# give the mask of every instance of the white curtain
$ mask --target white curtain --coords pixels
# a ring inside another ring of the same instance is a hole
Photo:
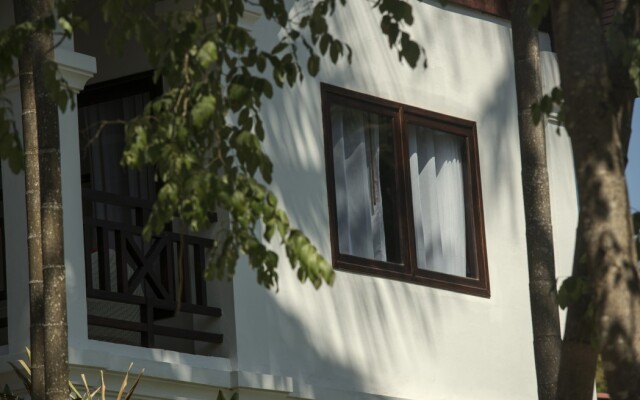
[[[416,125],[409,125],[409,156],[417,258],[418,268],[466,277],[466,249],[464,187],[462,166],[461,162],[463,139],[456,136]]]
[[[340,253],[378,260],[387,261],[383,215],[383,208],[380,183],[380,118],[375,114],[356,110],[340,106],[333,106],[331,111],[332,121],[333,157],[334,167],[339,248]]]

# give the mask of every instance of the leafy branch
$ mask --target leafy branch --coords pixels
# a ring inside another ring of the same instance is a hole
[[[270,187],[274,166],[262,146],[266,132],[261,115],[262,102],[273,97],[275,88],[292,87],[303,80],[305,73],[314,76],[319,73],[322,57],[327,56],[331,62],[352,61],[352,48],[332,32],[329,20],[339,7],[345,6],[346,0],[295,1],[291,4],[282,0],[196,0],[189,6],[176,2],[174,8],[156,9],[160,2],[155,0],[107,0],[102,3],[102,14],[110,29],[108,41],[113,50],[120,53],[125,43],[132,41],[139,43],[155,72],[154,79],[164,81],[165,92],[146,106],[142,115],[125,123],[126,148],[121,162],[131,169],[153,164],[159,186],[157,198],[144,230],[147,239],[161,231],[176,218],[193,232],[213,227],[212,210],[225,210],[229,216],[228,226],[217,227],[207,271],[209,277],[231,276],[242,253],[256,271],[258,282],[268,288],[277,286],[278,254],[267,246],[272,242],[280,244],[301,281],[310,281],[317,289],[323,282],[331,285],[335,276],[331,267],[304,233],[293,227]],[[23,49],[23,41],[14,39],[36,29],[53,30],[57,24],[62,30],[63,37],[70,37],[76,29],[85,29],[88,23],[73,13],[75,0],[58,1],[57,19],[50,17],[38,27],[16,25],[0,35],[0,93],[14,72],[12,61]],[[380,14],[380,25],[390,47],[396,50],[400,59],[415,67],[422,57],[426,68],[425,50],[413,41],[405,28],[414,22],[411,6],[403,0],[371,0],[370,5]],[[260,46],[254,32],[244,27],[242,21],[247,6],[258,8],[264,19],[274,24],[280,32],[276,42],[266,49]],[[5,159],[19,153],[12,164],[17,171],[21,166],[21,154],[9,106],[0,112],[0,155]],[[62,110],[73,97],[52,66],[49,70],[48,88]]]

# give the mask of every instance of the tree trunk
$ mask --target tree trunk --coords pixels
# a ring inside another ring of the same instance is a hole
[[[27,212],[29,273],[30,328],[31,366],[31,374],[32,384],[31,397],[35,400],[45,399],[44,354],[44,315],[43,292],[42,254],[40,200],[40,174],[38,154],[38,131],[36,115],[36,105],[33,75],[33,60],[32,55],[34,47],[33,38],[27,42],[26,46],[19,59],[20,86],[22,107],[23,138],[25,155],[25,179]],[[20,0],[14,0],[14,10],[16,23],[21,23],[29,20],[37,12],[32,8],[34,4]]]
[[[559,359],[561,346],[560,327],[557,300],[555,265],[550,205],[549,183],[546,156],[546,146],[544,124],[534,123],[530,106],[542,97],[540,74],[538,31],[530,25],[528,18],[529,0],[514,0],[512,4],[512,28],[519,124],[523,190],[525,214],[530,297],[538,394],[540,400],[556,400]]]
[[[53,37],[49,30],[34,33],[32,41],[33,80],[34,84],[37,125],[38,130],[41,201],[42,260],[44,304],[44,352],[45,396],[46,400],[67,400],[69,391],[68,386],[68,353],[65,274],[63,239],[60,163],[58,108],[49,93],[45,84],[44,68],[53,61]],[[50,0],[25,0],[22,9],[26,11],[23,17],[27,20],[35,21],[53,15],[54,2]]]
[[[624,124],[620,123],[622,105],[613,103],[613,87],[607,57],[607,50],[600,25],[599,10],[581,0],[553,2],[553,22],[565,101],[566,127],[572,139],[579,195],[580,223],[577,239],[585,253],[577,255],[577,261],[585,263],[586,275],[593,290],[592,300],[594,339],[602,355],[605,374],[612,398],[619,400],[640,398],[640,326],[635,321],[640,312],[640,289],[624,171],[625,160],[624,147]],[[573,314],[572,320],[590,316]],[[581,400],[575,396],[571,400]]]
[[[43,83],[36,80],[37,93],[43,94],[37,98],[40,151],[41,185],[41,200],[43,263],[45,309],[45,362],[46,400],[68,400],[68,344],[67,321],[66,288],[61,188],[59,132],[57,106],[46,92]],[[48,42],[50,50],[52,42],[50,35]]]

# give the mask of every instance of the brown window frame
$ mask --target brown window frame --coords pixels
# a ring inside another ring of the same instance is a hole
[[[495,16],[506,19],[511,19],[510,10],[511,0],[448,0],[448,3],[454,4]]]
[[[488,298],[490,297],[490,290],[487,261],[479,164],[477,134],[475,122],[462,119],[383,99],[327,84],[321,82],[321,90],[326,176],[327,181],[332,262],[335,269],[398,280]],[[402,264],[370,259],[339,253],[338,238],[336,194],[331,125],[331,105],[345,106],[392,117],[392,123],[396,177],[396,213],[399,223]],[[408,151],[408,135],[406,127],[408,123],[414,123],[464,138],[465,142],[465,157],[463,161],[467,258],[467,268],[476,272],[474,278],[453,275],[417,268],[412,199]]]

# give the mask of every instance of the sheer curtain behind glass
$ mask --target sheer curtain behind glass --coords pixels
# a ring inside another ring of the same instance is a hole
[[[409,157],[417,260],[418,268],[459,276],[467,276],[464,189],[462,161],[464,142],[463,138],[424,127],[408,124]]]
[[[394,204],[394,193],[395,183],[393,161],[393,141],[391,127],[391,118],[342,106],[331,106],[331,124],[336,199],[337,223],[340,253],[376,260],[396,262],[400,261],[398,246],[398,230],[392,221],[395,215]]]

